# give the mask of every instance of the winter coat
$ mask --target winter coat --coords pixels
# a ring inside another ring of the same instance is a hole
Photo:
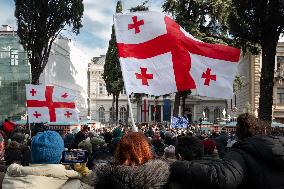
[[[228,137],[228,135],[224,132],[222,132],[216,139],[215,137],[216,147],[218,151],[218,155],[219,153],[220,158],[223,158],[225,154],[227,145]]]
[[[34,164],[30,166],[24,167],[20,165],[16,164],[11,164],[8,168],[3,181],[2,186],[3,189],[24,189],[66,189],[89,189],[92,187],[88,185],[83,183],[78,179],[82,176],[79,173],[73,170],[66,170],[64,165],[58,164]]]
[[[204,188],[208,188],[212,189],[217,188],[233,189],[238,188],[277,189],[284,189],[284,137],[262,136],[256,136],[254,137],[248,138],[234,145],[231,151],[226,154],[223,160],[204,160],[187,162],[189,161],[178,161],[172,164],[170,169],[171,175],[170,173],[169,187],[175,189],[196,188],[200,189]]]
[[[105,164],[105,166],[101,166],[100,168],[94,169],[96,172],[96,182],[95,189],[108,189],[106,188],[113,189],[160,189],[164,188],[167,182],[168,177],[169,173],[169,167],[167,163],[163,161],[159,160],[151,160],[144,164],[139,166],[128,166],[120,165],[116,166],[108,164]]]

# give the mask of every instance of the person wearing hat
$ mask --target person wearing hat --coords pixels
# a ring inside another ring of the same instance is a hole
[[[251,188],[264,189],[277,189],[284,188],[284,137],[265,135],[265,130],[260,121],[254,116],[246,113],[240,115],[237,119],[237,130],[236,134],[239,140],[238,142],[233,145],[231,151],[226,153],[223,160],[218,161],[214,160],[190,161],[177,161],[172,164],[170,170],[169,188],[181,189],[186,188],[198,188],[241,189]]]
[[[18,188],[41,189],[55,189],[64,188],[67,184],[69,189],[78,188],[91,188],[90,186],[83,183],[79,180],[81,178],[81,174],[73,170],[67,170],[64,165],[60,164],[61,159],[64,148],[64,143],[62,138],[57,132],[53,131],[45,131],[37,133],[37,135],[33,137],[31,145],[31,155],[32,163],[30,166],[24,167],[18,164],[14,163],[9,166],[5,175],[2,186],[3,189]],[[71,185],[67,182],[72,182],[72,185]]]

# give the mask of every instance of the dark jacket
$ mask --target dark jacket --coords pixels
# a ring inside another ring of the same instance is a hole
[[[226,154],[223,160],[217,161],[210,160],[192,161],[191,162],[185,161],[178,161],[172,164],[170,171],[171,172],[169,184],[170,188],[180,189],[187,188],[196,188],[200,189],[205,188],[224,188],[228,189],[241,188],[274,189],[284,189],[284,137],[260,136],[256,136],[254,137],[248,138],[234,145],[231,152]]]
[[[95,168],[96,174],[96,180],[95,189],[154,189],[162,189],[166,185],[169,173],[169,168],[167,163],[163,161],[159,160],[152,160],[140,166],[126,166],[122,165],[116,166],[112,166],[108,164],[104,166],[100,166],[100,168]]]
[[[219,135],[216,139],[215,137],[216,147],[218,151],[219,157],[222,158],[225,156],[226,149],[228,138],[228,137],[227,133],[223,132],[221,132],[220,137]]]

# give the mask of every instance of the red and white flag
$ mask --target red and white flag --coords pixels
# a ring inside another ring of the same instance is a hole
[[[149,108],[148,99],[147,97],[143,97],[142,99],[141,112],[141,121],[144,122],[148,122],[149,120],[148,121],[149,112]]]
[[[238,49],[223,45],[205,43],[196,39],[191,35],[186,32],[174,21],[169,17],[157,12],[137,12],[126,14],[118,14],[114,16],[117,44],[126,90],[128,94],[135,93],[144,93],[157,96],[184,90],[191,89],[198,95],[212,97],[225,98],[230,99],[234,93],[232,87],[240,56],[240,50]]]
[[[65,122],[78,121],[78,112],[75,105],[76,96],[73,91],[63,88],[55,86],[33,85],[27,83],[26,88],[27,105],[28,113],[28,119],[29,123],[53,122]]]

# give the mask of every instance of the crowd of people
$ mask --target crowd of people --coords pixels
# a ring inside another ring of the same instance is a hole
[[[128,127],[104,128],[90,131],[87,126],[78,131],[61,136],[58,132],[49,130],[42,124],[36,125],[30,135],[25,128],[17,126],[9,120],[5,120],[0,135],[0,151],[1,161],[0,172],[2,188],[7,189],[13,188],[56,189],[78,188],[113,189],[183,189],[222,188],[226,189],[241,188],[276,189],[284,188],[284,137],[279,133],[272,132],[264,123],[252,115],[245,113],[238,117],[237,122],[236,133],[227,133],[225,129],[218,133],[207,134],[188,129],[172,129],[160,124],[139,124],[139,132],[133,132]],[[78,164],[62,164],[62,151],[69,151],[73,149],[81,149],[87,151],[87,162]]]

